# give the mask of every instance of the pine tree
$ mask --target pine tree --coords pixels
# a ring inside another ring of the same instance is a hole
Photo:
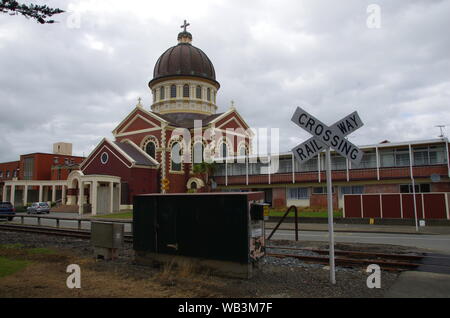
[[[34,19],[39,23],[44,24],[48,24],[55,23],[55,20],[50,19],[53,15],[63,13],[64,11],[58,8],[51,8],[45,5],[37,5],[31,4],[27,5],[25,4],[21,4],[14,0],[0,0],[0,12],[5,13],[11,15],[22,15],[28,18]]]

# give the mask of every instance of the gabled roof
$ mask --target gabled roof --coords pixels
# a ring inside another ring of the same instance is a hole
[[[113,131],[112,130],[113,135],[116,135],[118,133],[118,129],[129,119],[130,119],[132,115],[136,113],[137,111],[141,111],[145,114],[146,114],[155,119],[161,122],[168,123],[166,124],[170,123],[166,120],[159,114],[153,113],[155,112],[145,110],[143,107],[138,105],[119,123]]]
[[[136,145],[132,142],[128,140],[121,142],[111,141],[104,137],[101,141],[89,155],[80,165],[81,169],[84,170],[86,166],[90,164],[94,158],[93,156],[101,146],[105,147],[109,146],[123,156],[129,164],[123,162],[129,169],[135,166],[154,167],[160,164]]]
[[[158,116],[162,118],[168,122],[171,126],[185,128],[190,129],[194,128],[194,120],[201,120],[203,127],[207,126],[215,119],[222,115],[222,113],[210,115],[199,114],[195,113],[171,113],[167,114],[158,114]]]
[[[112,143],[117,147],[119,148],[129,156],[135,163],[135,165],[148,166],[154,166],[158,165],[158,162],[149,156],[143,151],[132,143],[131,141],[121,142],[113,141]]]

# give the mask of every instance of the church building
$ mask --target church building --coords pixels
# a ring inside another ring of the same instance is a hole
[[[221,86],[217,80],[213,63],[203,51],[192,44],[192,35],[185,29],[189,24],[184,23],[182,32],[178,34],[178,44],[166,50],[156,62],[152,78],[148,84],[153,97],[151,108],[144,107],[139,100],[136,106],[117,126],[112,132],[114,140],[104,138],[82,163],[79,171],[74,171],[70,178],[80,179],[69,190],[71,204],[79,204],[81,213],[84,205],[79,202],[93,203],[85,200],[92,191],[79,191],[79,185],[84,179],[94,175],[116,177],[121,179],[113,186],[121,189],[113,190],[120,194],[120,207],[130,206],[134,195],[146,193],[185,193],[190,190],[205,191],[205,179],[193,170],[194,164],[220,157],[224,158],[237,155],[248,155],[250,151],[252,134],[247,124],[233,105],[225,112],[218,113],[217,95]],[[86,193],[84,199],[79,197]],[[97,187],[102,185],[100,180]]]

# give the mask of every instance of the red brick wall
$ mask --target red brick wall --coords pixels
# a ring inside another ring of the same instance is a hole
[[[12,179],[14,174],[13,172],[18,169],[19,169],[20,163],[19,161],[16,161],[12,162],[0,163],[0,171],[2,171],[2,177],[0,177],[0,181],[10,180]],[[9,171],[9,178],[7,178],[7,171]]]
[[[286,188],[273,188],[272,193],[272,206],[275,207],[285,207],[286,205]]]
[[[327,194],[311,194],[310,199],[310,207],[319,208],[327,208]],[[336,193],[334,193],[332,197],[333,197],[333,209],[337,210],[338,208],[338,198]]]
[[[431,192],[450,192],[450,183],[431,183]]]
[[[398,193],[400,192],[400,188],[398,184],[375,184],[371,185],[364,185],[364,193],[376,193],[378,194],[383,193]]]

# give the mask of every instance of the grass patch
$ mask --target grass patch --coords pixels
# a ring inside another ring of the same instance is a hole
[[[124,212],[123,211],[119,213],[110,214],[98,215],[94,217],[99,218],[117,219],[132,219],[133,215],[132,210]]]
[[[12,260],[7,258],[1,257],[0,258],[0,278],[10,275],[11,275],[23,269],[30,264],[30,262],[25,260]]]
[[[24,245],[20,243],[15,243],[17,244],[0,244],[0,249],[14,249],[23,248],[24,246]]]
[[[27,250],[28,253],[34,255],[50,255],[55,254],[55,251],[52,250],[47,248],[32,248]]]

